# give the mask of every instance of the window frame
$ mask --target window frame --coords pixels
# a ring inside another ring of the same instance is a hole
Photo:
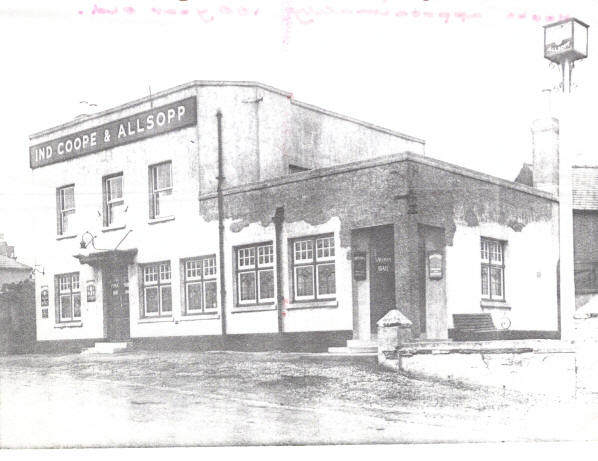
[[[173,317],[172,286],[172,266],[170,260],[165,260],[163,261],[153,262],[140,265],[141,269],[141,285],[143,304],[143,318],[168,317]],[[157,288],[158,294],[158,312],[147,312],[147,288]],[[163,288],[166,288],[170,286],[170,311],[163,311]],[[156,280],[146,281],[146,269],[151,267],[157,269],[156,273]],[[170,276],[166,282],[161,279],[161,270],[162,266],[168,264]]]
[[[154,164],[148,166],[148,171],[149,182],[150,208],[150,219],[158,219],[173,216],[172,214],[166,215],[157,213],[157,209],[159,205],[159,194],[162,192],[170,191],[171,197],[173,193],[173,175],[172,160],[168,160]],[[168,165],[169,169],[170,187],[158,188],[157,184],[158,178],[157,172],[159,167],[164,165]]]
[[[336,239],[334,233],[321,234],[294,238],[289,241],[290,252],[292,284],[293,302],[307,302],[328,301],[335,300],[337,296],[336,273]],[[334,288],[334,293],[320,294],[319,278],[320,268],[324,266],[333,266],[335,279]],[[299,270],[307,267],[311,268],[312,295],[298,295],[298,289],[297,274]],[[332,246],[327,246],[323,245],[319,248],[318,241],[329,241],[332,240]],[[311,242],[311,248],[307,244],[305,248],[295,246],[304,242]],[[297,255],[303,253],[305,258],[298,259]],[[327,251],[328,255],[324,256]]]
[[[505,302],[506,298],[505,283],[505,252],[506,242],[496,239],[484,237],[480,237],[480,259],[481,269],[480,274],[481,278],[480,293],[483,301]],[[496,269],[500,270],[501,276],[501,285],[502,291],[501,295],[493,294],[492,285],[492,269]],[[483,284],[482,272],[485,268],[487,272],[486,278],[488,293],[485,295],[482,290]],[[500,249],[500,260],[492,258],[492,253],[491,245],[494,245]],[[487,258],[483,258],[483,246],[485,242],[488,245]]]
[[[275,303],[276,297],[275,260],[276,256],[273,241],[267,241],[258,243],[234,247],[236,291],[235,289],[236,307],[267,305],[271,305]],[[254,298],[243,300],[241,296],[241,277],[246,274],[252,274],[254,278]],[[266,298],[261,298],[261,274],[265,272],[272,272],[272,297]],[[241,264],[241,253],[247,250],[253,250],[253,255],[243,256],[243,261],[253,259],[253,263]],[[269,248],[268,253],[260,254],[261,248]],[[270,261],[266,263],[266,259]]]
[[[57,299],[55,304],[58,311],[56,318],[58,323],[80,322],[82,318],[81,291],[80,276],[80,272],[72,272],[68,273],[55,274],[55,283],[56,291],[55,295]],[[67,317],[63,316],[63,311],[62,307],[63,297],[68,297],[70,301],[70,316]],[[79,300],[79,315],[75,317],[75,299],[77,296]],[[62,283],[66,279],[66,286]],[[75,277],[76,279],[76,290],[75,287]]]
[[[104,213],[103,222],[104,228],[114,227],[124,225],[124,222],[117,224],[113,223],[112,206],[120,205],[125,208],[124,191],[124,178],[123,171],[102,177],[103,193],[103,209]],[[116,178],[121,178],[121,197],[117,199],[111,199],[111,191],[110,182]]]
[[[67,225],[65,230],[65,217],[69,212],[71,216],[76,213],[75,192],[75,183],[67,185],[56,188],[57,214],[57,235],[61,236],[66,235],[69,230]],[[64,208],[64,192],[68,189],[72,189],[72,208]],[[73,233],[71,228],[71,233]]]
[[[218,267],[215,254],[186,258],[181,260],[182,269],[183,275],[182,279],[184,294],[184,311],[185,315],[192,315],[216,313],[219,309],[218,294]],[[194,285],[201,285],[201,309],[190,309],[189,304],[189,286]],[[216,289],[216,306],[212,308],[206,308],[206,283],[215,283]],[[195,269],[199,271],[199,276],[189,276],[187,265],[192,262],[200,262],[200,267]],[[205,261],[211,261],[212,259],[214,263],[213,268],[210,264],[210,273],[206,274],[206,268]]]

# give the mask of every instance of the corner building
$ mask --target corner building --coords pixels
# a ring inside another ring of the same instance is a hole
[[[412,321],[415,338],[444,339],[451,335],[453,314],[490,312],[496,324],[508,320],[511,337],[556,337],[559,328],[556,286],[558,251],[558,204],[553,194],[424,157],[424,141],[296,101],[290,94],[258,83],[196,81],[34,134],[31,138],[30,161],[35,186],[42,189],[35,253],[45,273],[36,277],[37,340],[48,348],[80,347],[96,341],[129,341],[148,346],[214,348],[324,350],[350,339],[371,340],[378,320],[389,310],[397,308]]]

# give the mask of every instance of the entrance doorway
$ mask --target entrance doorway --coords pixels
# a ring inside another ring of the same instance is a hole
[[[395,309],[396,304],[395,293],[395,275],[394,252],[394,230],[393,225],[386,225],[377,227],[369,228],[370,268],[370,328],[372,333],[377,332],[377,322],[381,318],[390,310]]]
[[[130,338],[129,286],[127,265],[120,265],[104,267],[103,276],[104,282],[103,286],[106,326],[106,336],[108,341],[124,341]]]

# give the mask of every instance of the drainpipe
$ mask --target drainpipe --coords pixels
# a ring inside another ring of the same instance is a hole
[[[221,309],[221,317],[222,335],[226,336],[227,332],[226,319],[226,295],[224,269],[224,210],[223,195],[222,188],[224,179],[223,172],[222,130],[222,114],[219,109],[216,114],[217,122],[218,152],[218,166],[217,189],[219,232],[219,259],[220,287]]]
[[[282,286],[283,275],[282,272],[282,228],[284,220],[284,207],[278,207],[272,219],[275,225],[275,241],[276,263],[276,276],[277,298],[278,326],[278,333],[283,334],[283,319],[284,297]]]

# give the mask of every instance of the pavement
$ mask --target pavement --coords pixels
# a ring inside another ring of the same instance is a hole
[[[494,389],[410,378],[385,370],[363,360],[327,360],[302,354],[217,352],[131,352],[107,356],[79,355],[44,356],[40,355],[0,357],[0,446],[5,448],[130,447],[240,445],[276,445],[443,442],[598,440],[598,395],[585,395],[573,400],[557,400]]]

